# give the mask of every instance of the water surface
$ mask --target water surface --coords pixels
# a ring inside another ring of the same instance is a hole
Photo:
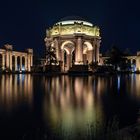
[[[81,135],[86,135],[86,133],[89,133],[89,127],[92,127],[93,134],[95,130],[101,131],[105,124],[106,124],[115,117],[116,117],[119,123],[119,128],[125,127],[132,124],[136,123],[139,117],[138,113],[140,106],[140,75],[135,75],[101,76],[73,77],[66,76],[62,76],[50,77],[42,75],[31,75],[29,74],[25,75],[19,74],[21,75],[0,75],[0,133],[0,139],[12,138],[17,139],[23,139],[30,135],[30,136],[35,135],[38,137],[43,134],[45,139],[45,134],[56,136],[61,130],[61,138],[65,138],[65,134],[73,137],[78,134]]]

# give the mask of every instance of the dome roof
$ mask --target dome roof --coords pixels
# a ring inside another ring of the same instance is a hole
[[[99,38],[100,34],[99,29],[96,25],[95,27],[91,22],[89,22],[86,20],[78,16],[67,16],[69,17],[65,17],[59,20],[58,22],[54,24],[52,28],[49,29],[48,34],[51,36],[66,36],[78,34],[79,35],[87,35],[92,37],[96,36],[96,37],[98,36]]]
[[[69,16],[65,17],[59,20],[58,22],[67,21],[72,20],[76,20],[87,21],[85,19],[79,16]]]
[[[84,25],[93,26],[93,24],[89,22],[83,18],[82,18],[78,16],[67,16],[69,17],[65,17],[59,20],[56,24],[60,24],[64,25],[73,24],[76,22],[79,23],[83,23]]]

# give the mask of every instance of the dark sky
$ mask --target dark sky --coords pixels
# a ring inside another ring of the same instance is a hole
[[[12,44],[15,50],[23,50],[26,48],[33,48],[35,52],[42,53],[44,49],[44,40],[46,29],[51,26],[60,19],[66,16],[74,16],[72,15],[80,16],[86,19],[94,24],[99,26],[101,31],[102,42],[101,47],[101,51],[105,51],[112,46],[111,45],[115,44],[124,51],[125,47],[130,49],[130,51],[135,52],[140,49],[140,40],[139,42],[140,34],[139,36],[140,30],[140,1],[131,0],[133,1],[127,0],[68,0],[11,0],[1,0],[0,3],[0,47],[7,43]]]

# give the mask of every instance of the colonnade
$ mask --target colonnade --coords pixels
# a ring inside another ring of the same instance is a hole
[[[137,52],[137,55],[130,56],[126,56],[123,58],[126,58],[126,63],[127,61],[131,66],[132,71],[140,71],[140,52]],[[100,60],[102,61],[101,65],[104,65],[105,64],[105,60],[106,60],[110,57],[104,57],[100,56]],[[128,61],[129,61],[130,62],[128,62]]]
[[[74,64],[77,65],[86,65],[93,62],[99,63],[99,54],[100,44],[101,40],[97,38],[87,39],[81,36],[78,37],[69,39],[60,40],[56,38],[52,41],[49,40],[51,45],[51,43],[53,43],[53,47],[57,48],[56,49],[56,56],[57,60],[62,62],[62,69],[65,70],[69,70],[69,69],[72,65],[73,62],[71,61],[74,61]],[[75,56],[75,58],[76,59],[72,60],[73,56],[73,52]],[[66,54],[66,63],[65,60],[65,52]],[[47,48],[47,45],[50,43],[47,43],[46,46]],[[88,44],[83,44],[86,42]]]
[[[1,59],[1,64],[2,70],[7,71],[25,71],[30,72],[31,70],[32,65],[33,67],[33,50],[31,49],[27,49],[26,52],[21,52],[13,51],[11,47],[11,49],[7,49],[7,47],[4,48],[6,49],[0,49],[0,55],[2,56]]]

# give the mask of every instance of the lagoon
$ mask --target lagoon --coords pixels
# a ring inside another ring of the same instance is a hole
[[[102,133],[101,132],[103,129],[109,122],[113,122],[114,118],[117,120],[118,128],[123,128],[133,124],[137,123],[139,119],[140,99],[140,75],[136,74],[112,75],[113,76],[105,75],[99,76],[95,75],[91,76],[66,76],[68,75],[54,76],[55,77],[36,74],[16,74],[14,75],[0,75],[0,134],[0,139],[36,139],[47,139],[48,137],[52,137],[55,139],[66,139],[66,137],[73,139],[78,135],[86,139],[91,134],[95,136]]]

